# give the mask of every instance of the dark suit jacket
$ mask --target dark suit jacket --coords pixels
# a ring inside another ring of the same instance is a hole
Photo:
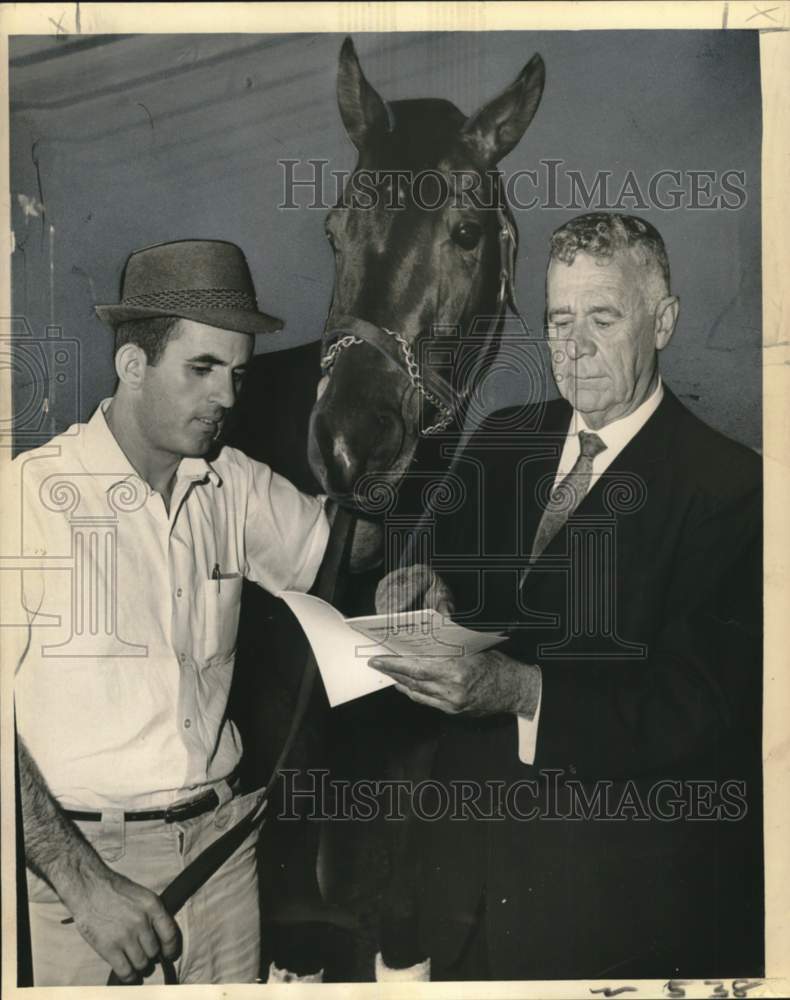
[[[758,456],[696,419],[665,386],[665,397],[653,416],[610,466],[530,572],[520,592],[516,580],[526,561],[541,512],[536,489],[554,478],[571,411],[561,399],[529,410],[496,413],[476,434],[454,471],[465,484],[466,502],[436,525],[435,566],[455,590],[460,615],[473,624],[511,627],[507,653],[542,667],[542,699],[534,767],[519,763],[515,718],[443,718],[433,777],[442,781],[536,781],[510,802],[522,815],[537,806],[537,819],[454,818],[419,824],[420,942],[437,969],[451,967],[473,934],[484,928],[491,979],[760,976],[763,969],[761,739],[761,464]]]

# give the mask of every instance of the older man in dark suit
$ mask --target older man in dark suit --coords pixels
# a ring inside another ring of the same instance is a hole
[[[418,824],[416,941],[423,971],[433,979],[519,979],[762,975],[763,966],[761,787],[761,471],[759,456],[721,435],[690,413],[661,381],[657,356],[673,335],[678,315],[664,243],[652,225],[636,217],[599,213],[575,218],[553,234],[547,280],[547,309],[554,373],[562,400],[493,414],[473,438],[454,472],[466,480],[467,503],[437,530],[433,574],[396,570],[380,586],[380,609],[405,606],[429,592],[427,602],[454,608],[457,619],[510,630],[506,645],[473,656],[377,659],[373,665],[393,676],[404,695],[444,713],[432,771],[452,805],[433,823]]]

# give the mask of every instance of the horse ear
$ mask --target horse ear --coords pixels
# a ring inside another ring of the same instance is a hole
[[[377,130],[383,130],[388,126],[389,118],[385,105],[378,93],[368,82],[363,73],[351,37],[346,37],[340,52],[337,84],[338,104],[344,126],[351,140],[357,149],[361,148],[370,134]]]
[[[539,106],[545,82],[545,66],[540,54],[535,54],[511,85],[468,119],[462,130],[465,139],[483,158],[487,165],[495,164],[514,148],[524,134]]]

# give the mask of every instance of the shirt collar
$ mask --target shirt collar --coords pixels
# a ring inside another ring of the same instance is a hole
[[[141,478],[129,461],[107,423],[105,414],[112,400],[110,396],[102,400],[85,427],[83,441],[84,457],[90,471],[103,472],[110,470],[118,473],[118,480],[126,479],[130,477]],[[209,480],[215,486],[221,485],[221,477],[205,459],[198,457],[183,457],[176,470],[176,478],[194,482]]]
[[[660,405],[664,394],[662,379],[659,374],[657,385],[652,394],[631,413],[599,429],[594,431],[610,452],[619,452],[633,439]],[[593,431],[588,426],[583,415],[579,411],[574,411],[571,423],[570,433],[577,435],[579,431]]]

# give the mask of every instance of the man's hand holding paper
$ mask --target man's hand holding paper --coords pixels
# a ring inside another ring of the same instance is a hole
[[[376,588],[375,603],[377,614],[388,614],[415,609],[433,609],[447,616],[451,616],[454,610],[454,604],[451,592],[443,580],[425,564],[414,564],[390,572],[383,577]]]
[[[463,656],[374,656],[368,664],[394,680],[396,689],[414,701],[436,708],[448,714],[465,714],[478,716],[502,713],[512,713],[529,719],[534,716],[540,696],[540,668],[517,661],[497,650],[489,649]],[[449,616],[454,607],[452,594],[442,579],[427,566],[418,564],[390,572],[377,586],[376,607],[378,614],[393,613],[415,607],[433,608]]]
[[[396,680],[369,668],[368,661],[372,657],[393,655],[410,658],[435,658],[458,657],[487,649],[505,639],[505,635],[473,631],[455,623],[444,613],[450,610],[449,594],[438,579],[435,587],[430,584],[427,567],[413,567],[416,572],[406,571],[384,593],[383,601],[393,600],[387,613],[346,619],[336,608],[315,596],[298,592],[281,592],[279,596],[286,602],[299,621],[312,646],[330,704],[335,706],[395,684]],[[444,610],[434,608],[398,611],[397,607],[408,606],[415,603],[414,597],[426,594]]]

